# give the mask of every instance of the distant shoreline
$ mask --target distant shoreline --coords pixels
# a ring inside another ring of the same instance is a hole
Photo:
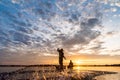
[[[42,64],[38,65],[0,65],[0,67],[46,67],[53,66],[57,66],[59,65],[49,64]],[[112,65],[74,65],[74,67],[80,66],[83,67],[120,67],[120,64],[114,64]],[[66,64],[65,66],[67,66]]]

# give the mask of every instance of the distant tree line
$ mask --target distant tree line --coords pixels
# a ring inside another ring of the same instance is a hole
[[[52,65],[46,64],[40,64],[38,65],[0,65],[0,67],[46,67],[53,66],[57,66],[59,65],[54,65],[50,64]],[[107,65],[75,65],[73,66],[77,66],[90,67],[88,66],[92,67],[96,67],[94,66],[98,67],[109,66],[120,66],[120,64],[109,64],[111,65],[105,64]]]

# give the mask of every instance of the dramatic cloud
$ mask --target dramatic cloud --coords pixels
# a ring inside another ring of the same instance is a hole
[[[1,0],[0,3],[0,53],[6,53],[6,51],[13,53],[17,53],[20,52],[20,54],[31,53],[35,53],[38,55],[46,55],[47,53],[52,54],[50,53],[55,54],[56,48],[58,47],[65,48],[70,54],[70,51],[76,51],[76,52],[82,49],[83,47],[81,46],[85,46],[90,44],[90,42],[98,38],[101,34],[101,30],[100,30],[102,23],[103,15],[108,8],[104,8],[100,5],[106,5],[102,3],[95,0],[91,1],[87,0],[42,0],[39,1],[35,0]],[[103,49],[101,43],[89,48],[89,49],[93,50],[97,51],[95,50]],[[108,9],[114,11],[112,12],[116,12],[119,10],[116,7]],[[74,47],[77,45],[79,47]],[[73,48],[77,48],[73,50]]]
[[[97,25],[99,25],[99,22],[97,18],[91,18],[89,19],[85,22],[81,22],[80,26],[80,30],[77,31],[74,35],[74,36],[69,39],[70,38],[64,39],[63,40],[63,44],[65,44],[65,46],[68,45],[71,47],[73,47],[69,45],[82,44],[87,44],[92,40],[99,36],[100,35],[100,31],[91,30]]]

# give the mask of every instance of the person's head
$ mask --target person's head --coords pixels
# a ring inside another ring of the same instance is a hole
[[[63,51],[62,47],[61,50],[62,51]]]

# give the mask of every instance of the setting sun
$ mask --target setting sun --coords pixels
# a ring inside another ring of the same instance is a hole
[[[75,64],[78,65],[82,64],[83,63],[82,60],[75,60]]]

